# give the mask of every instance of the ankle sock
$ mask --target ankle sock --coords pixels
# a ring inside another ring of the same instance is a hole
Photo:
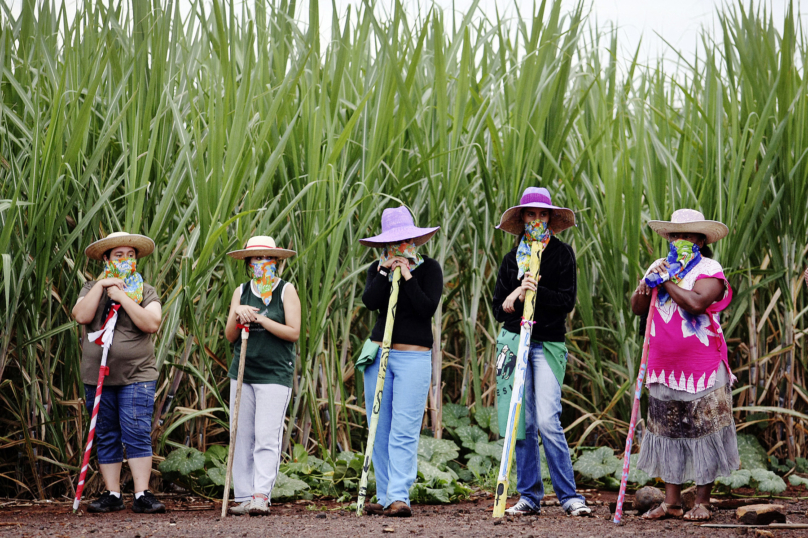
[[[121,496],[120,492],[114,492],[110,491],[110,494],[115,497],[117,498],[121,498]]]
[[[143,490],[142,492],[136,493],[135,494],[135,499],[139,499],[145,493]]]

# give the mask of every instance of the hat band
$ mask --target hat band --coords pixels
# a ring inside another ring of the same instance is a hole
[[[525,194],[521,199],[520,204],[521,205],[532,203],[542,203],[552,205],[551,198],[541,193],[533,192]]]
[[[245,247],[245,250],[263,248],[272,249],[276,249],[279,247],[274,246],[264,245],[253,245]]]

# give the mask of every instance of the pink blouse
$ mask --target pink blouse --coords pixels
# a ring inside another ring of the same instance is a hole
[[[723,280],[726,288],[723,298],[709,306],[704,314],[694,316],[677,305],[671,297],[663,307],[657,303],[651,326],[649,347],[647,384],[660,383],[672,389],[695,394],[714,387],[719,366],[724,363],[730,373],[727,357],[727,348],[720,322],[719,313],[731,303],[732,290],[720,264],[714,260],[704,257],[685,277],[680,287],[691,291],[697,281],[704,278],[717,278]]]

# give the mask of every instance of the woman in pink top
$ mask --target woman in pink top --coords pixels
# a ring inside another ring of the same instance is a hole
[[[666,499],[661,505],[645,515],[646,520],[684,516],[681,504],[681,485],[686,482],[695,482],[697,486],[696,504],[683,518],[690,520],[706,520],[711,518],[709,502],[713,482],[718,477],[728,475],[740,465],[732,412],[731,384],[734,379],[727,361],[727,349],[720,323],[720,312],[730,304],[732,291],[720,264],[711,258],[712,253],[707,245],[727,236],[728,230],[723,223],[708,220],[698,211],[683,209],[673,213],[671,221],[650,221],[649,226],[670,242],[670,254],[651,265],[631,298],[632,311],[637,315],[648,315],[653,287],[658,287],[658,297],[650,328],[647,380],[649,391],[647,430],[642,442],[638,467],[650,475],[666,481]]]

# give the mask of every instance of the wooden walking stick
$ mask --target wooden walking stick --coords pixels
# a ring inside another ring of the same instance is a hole
[[[239,410],[245,366],[247,344],[249,336],[249,324],[245,325],[238,324],[237,327],[241,329],[241,341],[240,358],[237,379],[236,393],[232,407],[232,418],[231,437],[228,452],[227,466],[221,516],[222,518],[226,517],[228,505],[234,452],[236,443],[238,426]]]
[[[369,432],[360,482],[357,504],[357,516],[362,516],[367,492],[368,477],[381,405],[388,361],[391,345],[392,335],[396,312],[401,272],[400,267],[396,267],[394,271],[390,297],[383,337],[379,368],[370,419],[369,424]]]
[[[639,414],[641,393],[643,382],[647,367],[649,344],[652,322],[656,308],[657,297],[659,288],[655,287],[652,291],[652,296],[647,319],[640,367],[636,383],[634,400],[624,455],[623,469],[619,494],[617,499],[615,513],[613,522],[617,524],[621,523],[623,511],[623,506],[629,472],[631,452],[637,419]]]
[[[495,495],[493,517],[503,517],[505,511],[509,485],[509,477],[512,466],[512,462],[524,392],[524,385],[532,331],[535,303],[535,292],[529,289],[526,293],[518,347],[507,425],[505,433],[502,456]],[[531,243],[531,254],[529,264],[530,273],[536,277],[539,273],[543,248],[538,240]]]

